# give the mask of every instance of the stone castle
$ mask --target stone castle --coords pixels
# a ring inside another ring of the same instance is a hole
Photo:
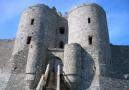
[[[0,40],[0,90],[129,90],[129,46],[115,45],[110,44],[109,40],[108,29],[107,25],[106,14],[102,7],[94,3],[85,3],[71,9],[65,16],[61,16],[56,10],[55,8],[50,8],[43,4],[39,4],[30,7],[25,10],[22,15],[17,36],[15,40],[15,45],[13,40]]]

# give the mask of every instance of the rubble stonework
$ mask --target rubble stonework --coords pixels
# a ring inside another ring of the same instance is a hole
[[[38,4],[34,6],[29,7],[23,12],[19,26],[19,30],[15,40],[0,40],[0,73],[1,71],[0,80],[0,90],[35,90],[39,82],[42,75],[45,74],[45,70],[48,64],[50,65],[50,73],[49,77],[51,77],[47,80],[46,89],[44,90],[51,90],[49,89],[59,90],[59,84],[60,86],[60,90],[129,90],[129,46],[115,45],[111,45],[109,39],[107,22],[106,17],[106,13],[102,7],[94,3],[85,3],[75,7],[68,12],[64,17],[57,12],[55,8],[50,8],[43,4]],[[57,73],[60,74],[60,78],[58,75],[58,81],[56,75]],[[57,82],[58,84],[58,89],[56,89]],[[14,49],[11,48],[14,47]],[[60,80],[60,83],[58,82]]]

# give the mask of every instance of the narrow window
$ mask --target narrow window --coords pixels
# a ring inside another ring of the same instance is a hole
[[[31,19],[31,25],[35,24],[34,23],[34,19]]]
[[[89,36],[88,39],[89,45],[92,45],[92,36]]]
[[[62,40],[59,44],[59,48],[64,48],[64,44]]]
[[[65,28],[64,27],[60,27],[59,29],[59,33],[62,34],[66,33],[65,32]]]
[[[88,23],[91,23],[91,19],[89,17],[88,19]]]
[[[31,40],[31,36],[28,36],[26,44],[30,44]]]

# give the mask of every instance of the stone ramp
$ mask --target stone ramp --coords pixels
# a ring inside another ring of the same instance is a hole
[[[0,90],[5,90],[6,85],[7,85],[11,72],[10,63],[9,63],[13,48],[14,42],[14,40],[0,40]]]
[[[12,66],[10,78],[9,77],[8,83],[5,90],[25,90],[25,72],[26,66],[28,49],[27,48],[23,50],[18,52],[18,53],[14,55],[12,59],[12,63],[13,65]]]

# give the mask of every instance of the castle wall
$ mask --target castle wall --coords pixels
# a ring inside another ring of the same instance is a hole
[[[25,71],[27,58],[28,52],[28,48],[25,49],[20,51],[16,54],[14,56],[13,54],[13,58],[12,56],[10,61],[12,62],[7,63],[11,65],[10,68],[10,70],[11,68],[10,73],[11,71],[9,79],[6,86],[5,90],[25,90]]]
[[[129,80],[117,79],[118,78],[104,77],[101,76],[100,81],[100,90],[129,90]],[[117,76],[117,75],[116,74],[116,76]]]
[[[92,80],[93,82],[97,82],[93,85],[99,86],[96,84],[99,82],[99,78],[95,76],[98,75],[105,75],[106,73],[106,69],[108,65],[108,63],[111,59],[110,50],[109,40],[107,24],[106,17],[106,15],[103,9],[99,6],[95,4],[83,4],[74,8],[69,12],[68,19],[69,33],[68,37],[69,37],[68,43],[79,43],[84,49],[82,55],[83,60],[82,60],[86,66],[84,66],[82,77],[83,79],[83,83],[86,85],[81,87],[83,87],[82,89],[90,88],[89,87],[91,83],[92,85]]]
[[[129,80],[129,68],[128,70],[129,64],[129,46],[126,46],[122,45],[124,46],[120,45],[111,45],[111,51],[112,55],[111,53],[112,58],[112,62],[110,62],[112,65],[110,70],[112,71],[110,73],[111,77],[121,79]]]
[[[129,82],[127,77],[126,79],[128,72],[128,65],[129,67],[128,61],[129,55],[128,57],[129,50],[129,46],[115,45],[111,45],[112,57],[112,64],[111,68],[113,68],[112,74],[105,77],[101,77],[100,84],[102,89],[101,90],[105,89],[103,90],[109,90],[109,87],[112,90],[127,90],[129,89],[128,84]],[[9,64],[12,51],[14,43],[14,40],[0,40],[0,74],[1,72],[0,79],[0,90],[5,90],[5,88],[8,89],[10,84],[12,82],[15,83],[20,83],[17,86],[18,89],[22,90],[23,85],[25,85],[24,80],[25,73],[25,69],[23,68],[26,63],[24,59],[24,57],[25,56],[21,57],[21,61],[23,61],[23,64],[17,62],[18,65],[19,63],[22,69],[18,69],[15,72],[17,71],[20,72],[19,70],[22,70],[22,74],[19,73],[21,77],[19,81],[17,82],[13,81],[18,77],[14,76],[12,77],[14,78],[10,78],[11,73],[11,69]],[[50,49],[50,52],[52,52],[54,56],[61,58],[62,61],[64,56],[63,51],[60,49]],[[18,55],[14,57],[17,59],[19,59],[19,56],[25,55],[23,52],[19,52],[19,55]],[[18,75],[18,73],[15,74]],[[85,66],[87,66],[86,64]],[[9,81],[11,80],[11,82]],[[11,90],[10,88],[9,90]],[[13,88],[12,90],[14,90]]]
[[[13,50],[14,40],[0,40],[0,90],[5,90],[7,84],[10,76],[11,74],[10,61],[11,55]]]
[[[57,27],[56,34],[56,42],[55,40],[56,44],[56,48],[60,48],[60,42],[63,42],[63,47],[64,49],[64,45],[68,43],[68,21],[64,18],[59,16],[58,19],[57,25],[58,23]],[[64,31],[65,32],[61,31],[61,27],[63,29],[64,27]]]
[[[90,90],[109,90],[109,88],[112,90],[129,90],[128,82],[129,84],[129,68],[128,70],[129,62],[129,46],[113,45],[109,45],[109,38],[105,12],[101,7],[95,4],[83,4],[72,9],[69,13],[67,17],[68,21],[63,17],[58,15],[56,11],[43,4],[37,4],[39,5],[32,6],[27,9],[23,12],[19,26],[19,30],[15,42],[15,46],[14,44],[14,40],[0,40],[0,90],[25,90],[26,85],[26,90],[35,89],[37,85],[40,78],[41,74],[43,74],[47,64],[50,63],[51,65],[51,69],[57,71],[57,65],[60,64],[61,66],[61,74],[64,74],[65,80],[69,79],[71,82],[67,81],[68,86],[71,85],[72,89],[83,90],[83,89]],[[64,88],[67,82],[63,82],[63,86]],[[65,44],[67,44],[64,49],[63,49]],[[12,51],[13,45],[14,45],[14,49]],[[111,46],[111,51],[109,50]],[[63,67],[64,73],[62,70]],[[80,86],[78,87],[75,86]],[[69,27],[68,26],[69,23]],[[69,32],[68,29],[69,28]]]

